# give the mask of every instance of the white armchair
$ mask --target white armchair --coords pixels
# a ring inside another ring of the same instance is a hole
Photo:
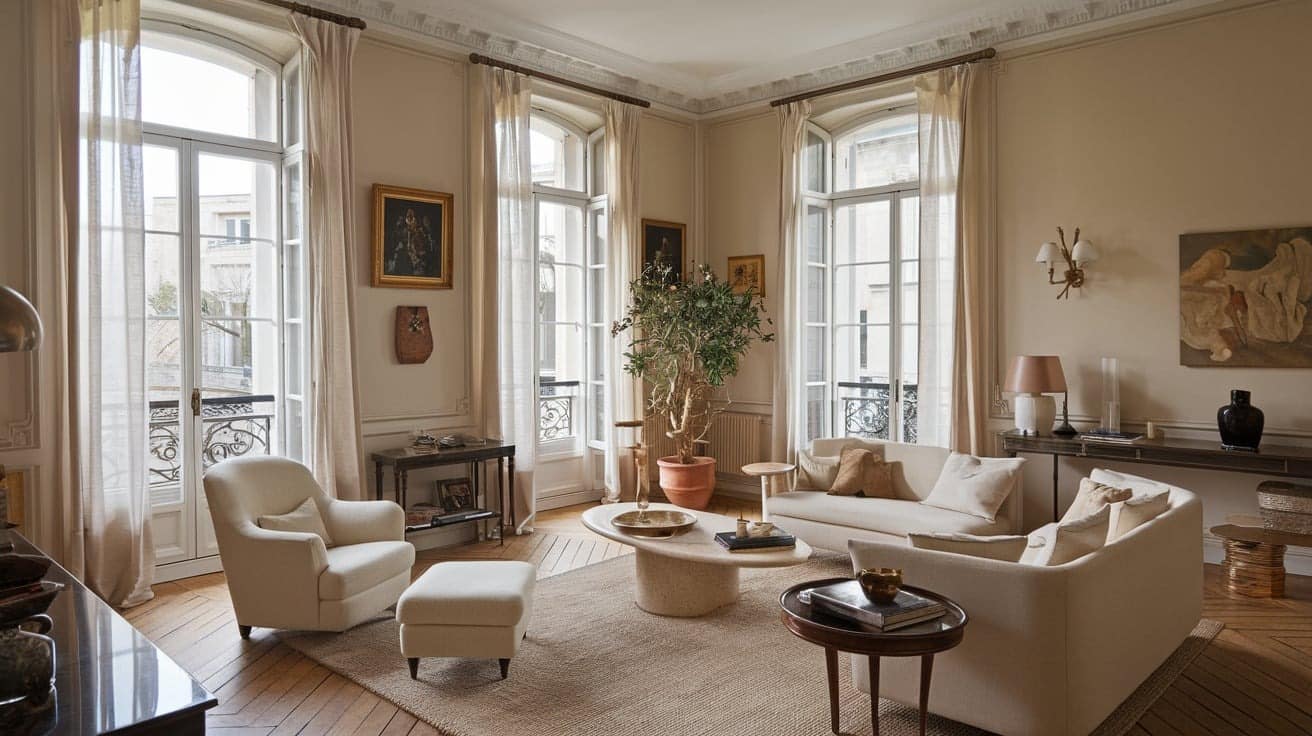
[[[229,459],[210,468],[202,479],[238,624],[244,639],[253,626],[286,629],[344,631],[395,604],[410,582],[415,550],[404,538],[404,510],[390,501],[341,501],[328,497],[303,465],[288,459],[266,455]],[[308,498],[314,498],[334,546],[329,548],[317,534],[268,530],[257,526],[259,516],[283,514],[294,509]]]

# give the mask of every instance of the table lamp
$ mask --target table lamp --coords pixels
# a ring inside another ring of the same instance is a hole
[[[1054,398],[1044,394],[1066,392],[1067,388],[1059,357],[1055,356],[1017,356],[1012,361],[1003,390],[1016,394],[1014,404],[1015,428],[1022,435],[1035,435],[1052,432],[1056,416],[1056,408]]]

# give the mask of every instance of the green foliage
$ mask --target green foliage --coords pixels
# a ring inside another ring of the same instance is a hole
[[[709,266],[701,264],[689,280],[672,280],[669,266],[651,264],[631,284],[632,300],[623,317],[611,326],[613,337],[632,329],[624,370],[650,384],[647,411],[667,416],[669,436],[675,440],[682,463],[693,463],[695,443],[705,438],[714,416],[725,409],[711,406],[711,392],[737,373],[740,362],[754,341],[771,342],[775,336],[762,328],[773,323],[765,314],[762,298],[752,289],[736,295],[728,283],[718,280]]]

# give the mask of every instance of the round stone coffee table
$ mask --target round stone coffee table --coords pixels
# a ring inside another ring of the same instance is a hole
[[[667,538],[640,537],[624,533],[609,522],[615,515],[636,509],[634,502],[596,506],[583,513],[582,520],[585,526],[599,535],[635,548],[636,568],[635,600],[642,610],[658,615],[678,617],[697,617],[734,602],[739,598],[739,568],[786,567],[801,564],[811,557],[812,548],[799,538],[794,548],[730,552],[713,540],[716,533],[736,530],[736,520],[726,516],[657,503],[649,505],[650,510],[680,510],[697,516],[697,524],[683,534]]]

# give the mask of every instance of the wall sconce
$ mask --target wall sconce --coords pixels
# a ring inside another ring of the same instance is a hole
[[[1081,288],[1085,281],[1084,266],[1098,259],[1099,253],[1091,242],[1080,239],[1080,229],[1076,228],[1074,234],[1075,243],[1073,249],[1067,247],[1063,230],[1059,225],[1057,229],[1060,243],[1048,241],[1042,244],[1035,260],[1040,263],[1047,263],[1049,283],[1055,285],[1065,285],[1056,299],[1068,298],[1071,288]],[[1063,280],[1059,281],[1055,279],[1055,264],[1059,259],[1066,263]]]

